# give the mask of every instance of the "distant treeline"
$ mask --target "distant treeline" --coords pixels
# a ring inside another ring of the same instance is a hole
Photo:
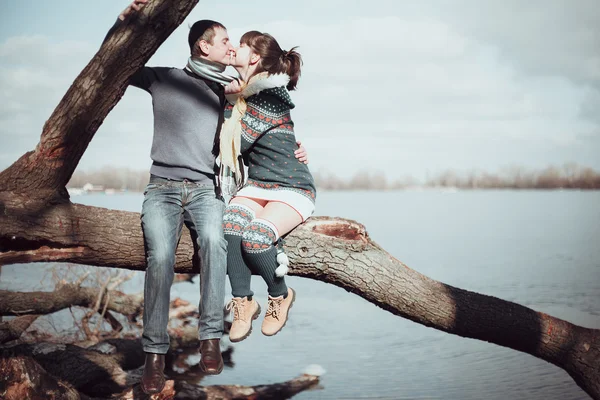
[[[69,188],[82,188],[87,184],[91,184],[97,187],[101,187],[105,189],[112,189],[119,190],[143,192],[149,180],[150,175],[148,171],[132,170],[127,168],[109,167],[105,167],[99,170],[89,172],[81,171],[75,171],[67,186]]]
[[[406,177],[401,179],[389,180],[383,172],[364,171],[356,173],[352,178],[346,179],[339,178],[335,174],[318,171],[314,173],[317,187],[322,190],[397,190],[415,188],[432,188],[436,187],[466,189],[579,189],[596,190],[600,189],[600,173],[590,168],[580,166],[573,164],[568,164],[561,167],[548,167],[542,170],[532,171],[517,167],[506,169],[496,173],[473,171],[463,173],[450,170],[434,175],[423,182],[411,177]],[[99,170],[91,172],[76,171],[68,185],[69,188],[81,188],[88,184],[107,189],[143,192],[149,178],[149,172],[122,168],[106,167]]]
[[[415,188],[432,188],[436,187],[466,189],[579,189],[596,190],[600,189],[600,173],[588,167],[583,167],[573,164],[568,164],[561,167],[551,166],[541,170],[530,170],[520,167],[507,168],[497,173],[492,173],[481,171],[460,172],[448,170],[421,181],[409,176],[401,179],[390,180],[381,172],[364,171],[356,173],[352,178],[345,180],[331,174],[318,172],[314,174],[319,188],[327,190],[395,190]]]

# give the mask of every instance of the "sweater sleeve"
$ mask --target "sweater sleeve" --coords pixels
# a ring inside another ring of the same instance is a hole
[[[247,110],[241,121],[242,129],[245,134],[246,140],[253,144],[267,133],[276,130],[287,129],[294,124],[291,121],[290,115],[288,107],[282,106],[277,112],[271,111],[275,105],[280,105],[280,103],[274,100],[268,95],[262,93],[253,96],[247,100]]]
[[[129,84],[133,86],[137,87],[151,93],[152,84],[157,80],[157,75],[155,71],[150,67],[143,67],[133,74],[130,79]],[[124,22],[118,18],[117,19],[113,26],[109,30],[104,39],[102,44],[104,44]]]
[[[106,35],[102,43],[102,45],[108,40],[119,27],[120,26],[121,26],[123,22],[121,19],[117,18],[116,22],[113,25],[109,30]]]

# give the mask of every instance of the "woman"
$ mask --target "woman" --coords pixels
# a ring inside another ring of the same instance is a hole
[[[230,333],[230,340],[237,343],[250,335],[252,322],[260,313],[260,307],[254,298],[250,286],[252,269],[261,275],[268,286],[268,306],[262,326],[263,334],[270,336],[280,331],[287,321],[289,310],[295,298],[294,290],[287,287],[283,276],[287,271],[287,257],[277,247],[282,237],[313,214],[316,192],[313,178],[306,165],[293,156],[297,146],[290,111],[294,106],[287,90],[294,90],[300,77],[301,57],[295,50],[284,51],[271,35],[251,30],[243,35],[232,64],[240,75],[242,82],[235,81],[226,88],[227,99],[234,105],[227,106],[220,140],[222,181],[227,188],[227,176],[230,172],[236,186],[240,187],[244,179],[240,158],[248,167],[248,180],[231,200],[224,214],[224,231],[228,244],[228,271],[233,297],[227,308],[233,310],[234,318]]]

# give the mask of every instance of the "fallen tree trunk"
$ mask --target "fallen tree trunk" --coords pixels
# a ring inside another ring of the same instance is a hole
[[[230,385],[196,386],[183,382],[167,381],[164,388],[160,393],[153,395],[152,399],[161,399],[194,400],[198,399],[209,400],[281,400],[288,399],[303,391],[313,388],[319,383],[319,377],[310,375],[301,375],[291,380],[275,384],[251,386]],[[121,399],[135,399],[147,397],[143,394],[139,385],[133,387],[115,396]]]
[[[71,344],[40,343],[19,345],[0,350],[0,361],[20,357],[27,357],[32,359],[58,380],[66,383],[80,392],[93,397],[107,397],[113,394],[125,391],[132,385],[137,383],[137,378],[131,379],[126,371],[138,368],[143,365],[145,356],[139,339],[110,339],[85,349]]]
[[[407,267],[371,240],[361,224],[349,220],[319,217],[311,219],[293,231],[286,239],[286,250],[292,264],[290,274],[319,280],[339,286],[397,315],[430,327],[461,336],[485,341],[528,353],[565,369],[581,387],[594,397],[600,399],[600,334],[598,330],[583,328],[512,302],[459,289],[431,279]],[[61,204],[45,210],[44,219],[49,222],[58,216],[70,226],[78,226],[78,231],[63,232],[57,225],[40,224],[34,231],[22,218],[1,217],[6,223],[1,226],[0,235],[7,237],[4,232],[19,233],[20,240],[32,244],[53,241],[57,249],[78,247],[81,251],[55,253],[53,260],[101,266],[109,266],[140,270],[145,268],[144,253],[138,214],[77,205]],[[178,250],[176,272],[192,272],[193,246],[185,234]],[[27,254],[35,254],[36,250],[30,247]],[[41,254],[48,254],[45,248]]]
[[[291,380],[275,384],[252,386],[228,385],[219,385],[200,387],[182,382],[175,382],[175,399],[200,399],[215,400],[219,399],[224,400],[245,400],[249,399],[258,400],[281,400],[290,398],[301,392],[314,387],[320,382],[317,376],[303,374]]]
[[[143,307],[143,294],[126,294],[117,290],[105,290],[73,283],[61,284],[54,291],[20,292],[0,290],[0,316],[17,316],[29,314],[50,314],[74,306],[94,308],[97,302],[108,311],[113,311],[124,315],[131,321],[141,314]],[[190,316],[194,316],[197,311],[197,306],[181,299],[177,298],[171,302],[171,308],[169,318],[182,319]]]
[[[16,357],[30,357],[47,371],[51,371],[51,375],[60,381],[65,382],[77,390],[89,396],[108,396],[114,393],[119,393],[127,388],[126,373],[120,364],[126,358],[120,354],[103,354],[99,352],[78,347],[73,345],[63,344],[38,343],[36,344],[22,344],[0,351],[0,359],[10,359]]]
[[[122,324],[110,311],[121,314],[131,323],[141,326],[141,314],[143,310],[143,293],[128,294],[112,289],[123,281],[119,278],[107,280],[101,288],[80,285],[89,274],[84,274],[76,283],[60,283],[53,291],[19,292],[0,290],[0,316],[23,316],[6,323],[0,322],[0,344],[17,339],[39,316],[49,314],[76,306],[90,309],[82,319],[79,326],[84,332],[89,340],[96,338],[109,336],[99,331],[100,325],[96,322],[96,329],[91,329],[87,323],[97,314],[101,315],[111,326],[113,336],[123,330]],[[179,321],[184,325],[188,324],[190,318],[198,318],[198,306],[176,297],[171,303],[169,315],[169,319]],[[188,279],[174,280],[174,284],[180,282],[189,282],[192,275],[180,274]]]
[[[41,398],[51,397],[79,399],[81,394],[95,398],[136,398],[140,398],[139,375],[130,375],[125,371],[140,368],[144,361],[144,353],[138,340],[128,340],[116,339],[107,341],[86,349],[77,346],[45,343],[29,345],[21,345],[0,351],[0,392],[6,399]],[[185,399],[191,398],[220,399],[281,399],[288,398],[317,384],[320,379],[315,375],[302,375],[289,381],[274,384],[254,386],[222,385],[200,387],[183,383],[170,381],[159,397]]]
[[[50,398],[54,399],[77,400],[81,399],[79,393],[69,384],[55,378],[30,357],[24,356],[15,356],[17,357],[5,358],[0,357],[0,393],[5,400],[39,399]]]
[[[128,295],[116,290],[105,291],[89,287],[82,287],[76,284],[64,284],[54,291],[48,292],[22,292],[0,291],[0,315],[21,315],[30,313],[36,315],[25,315],[10,321],[0,323],[0,344],[19,338],[24,331],[41,315],[50,314],[74,306],[86,307],[93,310],[95,305],[99,301],[103,308],[107,307],[103,316],[115,331],[120,332],[123,328],[121,324],[108,310],[112,310],[121,314],[131,322],[137,320],[143,309],[143,296],[139,294],[132,294]],[[197,331],[197,327],[189,325],[190,320],[199,318],[197,306],[186,301],[176,298],[171,303],[169,315],[169,320],[179,320],[181,326],[171,328],[171,349],[199,346],[199,341]],[[82,322],[84,326],[94,312],[100,313],[100,309],[87,314]],[[89,338],[93,336],[107,336],[95,331],[94,335],[85,334]],[[230,324],[225,322],[226,328]]]
[[[47,292],[17,292],[0,290],[0,315],[9,316],[29,314],[48,314],[74,306],[93,308],[99,298],[102,306],[106,305],[107,310],[114,311],[124,315],[131,319],[140,314],[143,306],[143,294],[129,295],[116,290],[105,291],[94,287],[85,287],[75,284],[63,284],[53,291]]]

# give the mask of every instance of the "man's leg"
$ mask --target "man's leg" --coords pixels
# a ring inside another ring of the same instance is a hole
[[[219,341],[223,334],[223,328],[226,269],[227,243],[224,238],[222,224],[225,205],[223,199],[215,194],[214,188],[210,186],[194,185],[190,189],[184,209],[185,222],[196,232],[199,256],[201,261],[200,286],[200,299],[199,310],[200,314],[199,327],[199,337],[201,344],[202,361],[200,365],[205,373],[214,374],[220,373],[223,367],[219,345]]]
[[[182,227],[181,188],[158,182],[153,178],[146,188],[144,202],[142,208],[141,219],[146,251],[147,268],[145,278],[142,346],[146,353],[144,369],[141,381],[141,388],[147,395],[161,392],[165,384],[164,370],[165,362],[165,355],[169,348],[169,337],[167,333],[167,329],[171,287],[174,275],[175,251],[181,232]]]
[[[166,354],[169,348],[169,338],[167,331],[171,285],[174,277],[175,252],[181,233],[183,221],[181,202],[181,189],[170,185],[158,185],[150,183],[146,192],[141,215],[142,226],[146,250],[147,267],[146,271],[144,293],[143,333],[142,340],[144,351],[149,353]]]

